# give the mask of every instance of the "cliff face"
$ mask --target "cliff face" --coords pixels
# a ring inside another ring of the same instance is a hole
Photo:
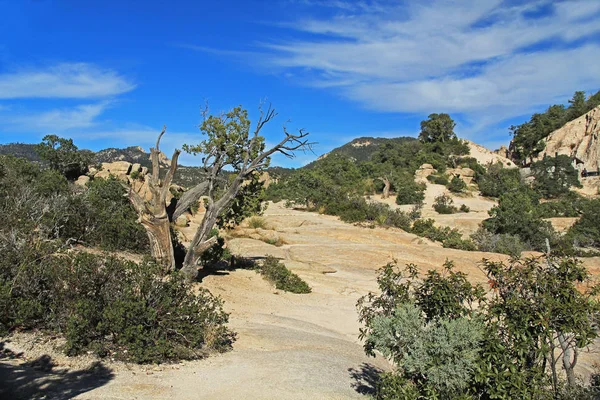
[[[541,159],[546,155],[553,156],[557,153],[575,157],[583,162],[579,169],[585,168],[589,171],[596,171],[600,166],[600,145],[599,141],[600,131],[600,105],[575,120],[569,122],[562,127],[551,133],[545,140],[546,146],[544,151],[538,155],[537,160]]]

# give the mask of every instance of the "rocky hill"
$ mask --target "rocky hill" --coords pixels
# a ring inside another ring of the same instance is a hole
[[[545,139],[545,149],[538,155],[537,160],[542,159],[545,155],[552,156],[556,154],[563,154],[577,159],[581,169],[585,168],[589,171],[597,171],[600,167],[600,144],[599,140],[600,130],[600,105],[585,114],[554,131]]]

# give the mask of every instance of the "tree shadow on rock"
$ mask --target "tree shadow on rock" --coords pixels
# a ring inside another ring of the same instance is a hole
[[[257,262],[264,260],[266,256],[246,257],[232,255],[228,261],[224,260],[199,268],[196,280],[198,282],[202,282],[205,277],[210,276],[224,276],[229,275],[230,272],[238,269],[257,270],[258,268]]]
[[[25,399],[50,399],[63,400],[70,399],[106,384],[114,377],[114,373],[100,362],[93,363],[90,367],[79,370],[59,369],[49,355],[44,355],[32,361],[22,362],[18,359],[23,355],[16,354],[9,350],[4,348],[4,343],[0,342],[0,394],[0,399],[14,400]]]
[[[380,375],[384,370],[367,363],[362,363],[360,367],[356,368],[349,368],[348,371],[353,381],[352,386],[355,391],[364,395],[375,395],[377,385],[380,379]]]

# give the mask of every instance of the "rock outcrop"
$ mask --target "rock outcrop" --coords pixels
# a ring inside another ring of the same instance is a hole
[[[468,140],[464,140],[467,144],[470,150],[469,156],[475,158],[480,164],[485,165],[493,163],[500,163],[507,167],[517,167],[507,156],[508,151],[506,150],[502,155],[502,148],[496,152],[491,151],[482,146]]]
[[[552,132],[545,140],[546,145],[544,151],[540,153],[536,159],[539,160],[544,158],[544,156],[566,155],[572,157],[580,170],[586,169],[591,172],[596,171],[600,168],[600,145],[599,141],[600,129],[600,105],[575,120],[569,122],[562,127]]]
[[[457,176],[463,180],[467,185],[471,183],[475,175],[475,172],[471,168],[458,166],[460,167],[452,169],[447,169],[446,174],[451,177],[456,176]]]
[[[420,182],[427,182],[427,177],[438,172],[433,167],[431,164],[422,164],[420,168],[415,171],[415,181]]]

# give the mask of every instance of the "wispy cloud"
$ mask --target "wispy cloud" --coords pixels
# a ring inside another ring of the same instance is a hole
[[[60,108],[39,112],[30,112],[28,111],[17,114],[11,113],[0,114],[5,125],[12,129],[18,131],[44,131],[51,130],[54,132],[60,132],[67,131],[71,129],[90,128],[97,124],[96,120],[106,109],[110,104],[107,100],[99,103],[78,105],[70,108]]]
[[[286,75],[292,73],[302,84],[333,91],[370,109],[383,112],[424,113],[444,111],[463,114],[463,119],[480,128],[523,114],[557,100],[563,101],[576,90],[592,90],[600,88],[600,2],[595,0],[509,2],[502,0],[469,0],[465,1],[435,0],[431,2],[403,2],[371,1],[367,2],[299,0],[295,2],[314,8],[317,16],[286,22],[285,28],[297,32],[293,40],[276,39],[263,44],[265,55],[260,58],[264,68]]]
[[[0,73],[0,99],[52,98],[70,98],[74,99],[95,98],[104,98],[113,96],[133,90],[136,86],[127,79],[113,70],[100,68],[94,65],[85,63],[64,63],[41,69],[28,69],[11,72]]]

